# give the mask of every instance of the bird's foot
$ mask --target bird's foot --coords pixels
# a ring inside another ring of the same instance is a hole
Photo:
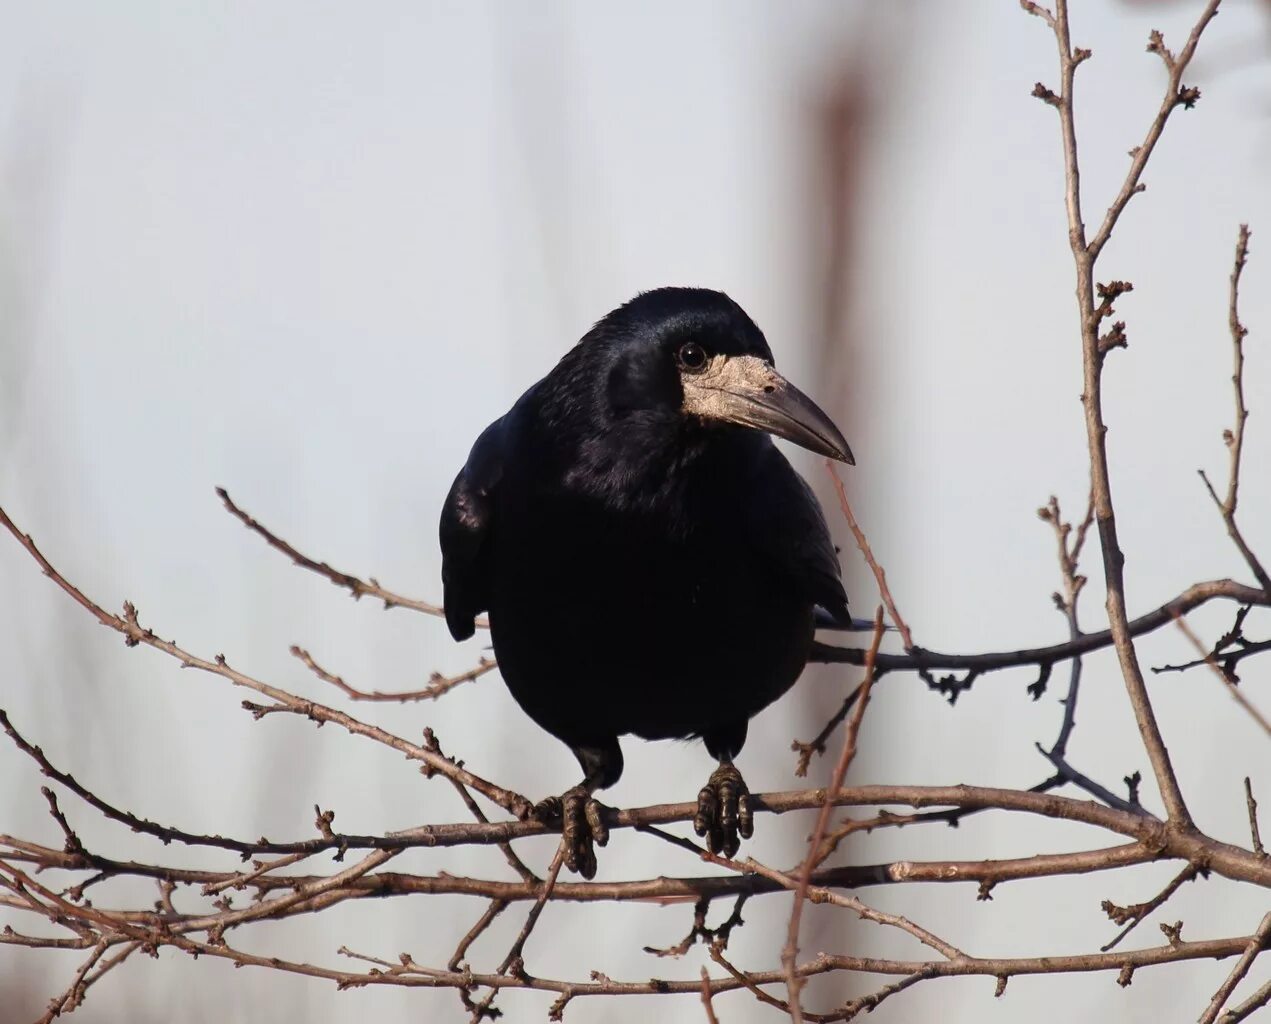
[[[603,819],[603,807],[586,787],[579,785],[558,796],[549,797],[536,804],[533,813],[534,818],[553,827],[560,827],[565,851],[565,866],[589,880],[595,876],[597,867],[594,846],[606,846],[609,838],[609,830]]]
[[[741,838],[750,838],[753,834],[753,813],[751,808],[749,791],[739,771],[731,762],[721,762],[698,795],[698,808],[694,820],[694,828],[698,836],[705,837],[710,853],[720,853],[730,858],[738,851]]]

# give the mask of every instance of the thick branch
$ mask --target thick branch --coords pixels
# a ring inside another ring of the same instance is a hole
[[[862,786],[843,788],[829,797],[833,806],[865,806],[952,807],[970,809],[999,809],[1079,822],[1120,834],[1147,844],[1159,856],[1202,862],[1224,877],[1271,887],[1271,860],[1192,830],[1171,829],[1150,814],[1129,812],[1086,800],[1078,800],[1053,794],[970,786]],[[378,849],[402,849],[414,846],[433,847],[501,843],[555,832],[539,821],[520,821],[459,823],[422,826],[390,837],[377,837],[371,845]],[[696,801],[621,810],[606,808],[603,817],[610,830],[692,821],[697,812]],[[821,808],[827,796],[824,788],[751,795],[754,811],[778,813]],[[19,848],[24,844],[10,837],[0,837],[0,841]],[[80,867],[95,866],[77,862]]]

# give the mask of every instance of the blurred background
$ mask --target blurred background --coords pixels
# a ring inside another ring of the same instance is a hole
[[[409,689],[476,663],[483,639],[454,646],[440,621],[360,603],[270,551],[220,509],[215,484],[307,553],[421,598],[440,599],[436,514],[472,440],[600,316],[641,289],[672,283],[723,288],[764,328],[783,370],[836,416],[859,458],[847,484],[918,644],[961,653],[1054,643],[1067,635],[1048,595],[1060,585],[1051,534],[1034,512],[1054,492],[1078,516],[1087,491],[1078,340],[1055,113],[1028,95],[1037,79],[1057,86],[1054,37],[1013,4],[846,3],[542,4],[166,4],[91,5],[0,5],[0,500],[69,578],[109,608],[131,599],[158,634],[330,703],[342,701],[286,653],[294,642],[361,689]],[[1105,397],[1132,615],[1157,606],[1197,580],[1247,575],[1194,471],[1227,474],[1221,431],[1232,422],[1226,292],[1238,222],[1255,231],[1243,295],[1250,417],[1241,520],[1253,549],[1271,555],[1271,118],[1268,5],[1227,0],[1186,80],[1204,91],[1197,110],[1177,113],[1100,267],[1136,286],[1118,305],[1131,345],[1108,362]],[[253,723],[225,681],[187,674],[155,652],[127,650],[52,586],[14,542],[0,541],[0,703],[34,744],[113,803],[195,832],[307,837],[318,802],[345,832],[375,832],[467,817],[452,790],[374,745],[278,715]],[[1034,703],[1025,671],[984,677],[953,708],[914,677],[888,677],[875,693],[850,781],[1031,786],[1050,774],[1033,743],[1054,741],[1066,679]],[[126,965],[94,988],[76,1021],[464,1019],[455,994],[333,986],[164,952]],[[1178,865],[1008,886],[977,903],[974,885],[873,888],[861,895],[983,956],[1091,952],[1116,932],[1098,905],[1149,899]],[[1178,49],[1200,2],[1075,4],[1074,43],[1094,49],[1077,83],[1087,222],[1098,224],[1159,101],[1165,71],[1143,48],[1152,27]],[[1015,979],[998,1001],[990,978],[928,982],[885,1003],[878,1021],[1156,1020],[1199,1014],[1229,966],[1200,962],[1141,972],[1124,991],[1111,975]],[[1247,844],[1243,775],[1271,802],[1266,740],[1205,671],[1150,678],[1162,729],[1200,827]],[[476,772],[541,797],[576,781],[570,752],[529,723],[492,674],[432,704],[350,709],[411,738],[427,725]],[[531,971],[547,976],[696,977],[703,949],[673,963],[639,951],[675,943],[690,927],[691,906],[550,905],[526,952]],[[482,905],[456,897],[369,901],[238,935],[244,948],[337,965],[336,947],[443,963]],[[1103,844],[1081,827],[986,813],[963,823],[853,837],[839,860],[1005,857]],[[810,739],[859,673],[820,668],[753,724],[740,765],[754,790],[794,788],[792,738]],[[1110,788],[1146,765],[1113,656],[1089,658],[1071,760]],[[606,799],[624,806],[691,798],[712,765],[701,745],[626,741],[627,774]],[[1250,933],[1266,909],[1264,895],[1213,879],[1186,886],[1158,918],[1186,921],[1185,938]],[[81,954],[0,949],[0,1021],[29,1021],[68,983]],[[0,830],[59,845],[32,762],[0,743]],[[602,854],[601,879],[702,873],[702,865],[651,838],[622,832]],[[907,939],[810,908],[802,949],[910,956]],[[790,898],[753,900],[729,948],[739,967],[777,966]],[[62,805],[90,847],[104,853],[230,867],[114,828],[69,797]],[[701,1020],[696,999],[575,1000],[569,1021]],[[771,864],[792,864],[804,848],[804,821],[764,818],[748,851]],[[401,869],[506,876],[500,853],[487,849],[411,855]],[[869,615],[877,596],[831,504],[856,614]],[[523,918],[512,911],[471,951],[474,967],[496,966]],[[834,976],[807,989],[813,1009],[877,987],[877,979]],[[1172,629],[1140,645],[1147,666],[1191,656]],[[497,1000],[512,1020],[544,1018],[550,998],[507,992]],[[724,1022],[777,1019],[746,995],[716,1001]],[[95,898],[149,905],[153,887],[119,883]],[[1231,624],[1231,607],[1192,616],[1209,641]],[[1083,626],[1101,628],[1103,593],[1093,580],[1083,600]],[[1265,664],[1244,671],[1250,697],[1271,705]],[[791,452],[825,501],[830,498],[819,462]],[[554,841],[525,843],[525,857],[545,869]],[[1271,614],[1253,614],[1246,631],[1271,635]],[[1128,945],[1161,942],[1153,920]]]

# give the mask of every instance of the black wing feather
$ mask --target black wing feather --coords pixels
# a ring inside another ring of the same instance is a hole
[[[796,585],[802,593],[827,612],[833,622],[843,625],[851,623],[847,596],[841,580],[841,568],[822,509],[810,487],[773,445],[763,463],[757,484],[766,494],[765,500],[753,503],[751,507],[760,519],[755,525],[758,542],[773,568]]]
[[[439,529],[441,549],[445,615],[449,630],[456,640],[465,640],[475,633],[475,617],[488,609],[490,579],[489,558],[490,535],[493,527],[496,489],[503,475],[507,416],[491,423],[476,441],[463,468],[455,479],[442,510]]]

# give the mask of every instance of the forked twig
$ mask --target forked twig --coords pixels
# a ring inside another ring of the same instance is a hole
[[[1213,1024],[1222,1008],[1236,986],[1247,974],[1257,956],[1266,948],[1271,940],[1271,912],[1267,912],[1262,919],[1259,926],[1239,959],[1215,994],[1204,1012],[1199,1019],[1199,1024]]]
[[[1176,625],[1198,652],[1205,663],[1209,666],[1231,696],[1262,729],[1271,738],[1271,722],[1245,695],[1231,680],[1218,664],[1211,651],[1207,651],[1203,644],[1182,616],[1176,618]]]

